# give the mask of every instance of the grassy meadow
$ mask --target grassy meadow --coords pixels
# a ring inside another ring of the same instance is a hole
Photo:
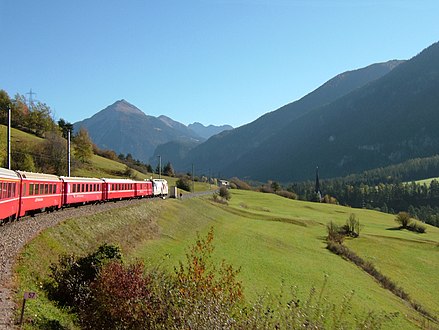
[[[204,236],[213,225],[214,231],[214,260],[224,260],[241,270],[239,277],[243,284],[245,297],[249,303],[265,292],[276,294],[280,292],[282,282],[284,288],[294,287],[300,300],[304,302],[312,286],[321,289],[326,276],[327,284],[324,294],[328,301],[340,305],[344,297],[353,293],[349,318],[372,311],[392,315],[392,320],[385,324],[385,328],[416,329],[422,324],[421,317],[403,301],[384,289],[370,276],[351,263],[329,252],[325,247],[326,223],[331,220],[343,225],[351,213],[355,213],[363,226],[360,238],[348,240],[345,244],[366,260],[372,261],[383,274],[390,277],[433,315],[439,315],[439,296],[435,294],[439,285],[437,270],[439,263],[439,229],[428,225],[426,234],[417,234],[406,231],[390,230],[395,227],[394,216],[373,211],[354,209],[338,206],[289,200],[276,195],[234,190],[228,206],[211,202],[208,197],[180,200],[157,200],[150,202],[143,202],[131,207],[98,214],[89,217],[69,220],[40,234],[23,252],[18,270],[20,290],[36,290],[42,298],[29,302],[28,317],[47,319],[56,318],[69,327],[73,327],[71,317],[59,310],[46,300],[40,287],[46,275],[50,262],[56,261],[59,254],[67,252],[85,253],[94,249],[103,242],[116,243],[121,247],[127,261],[144,260],[147,265],[162,267],[172,272],[179,260],[184,261],[187,247],[194,243],[198,232]],[[292,297],[284,293],[284,300]]]

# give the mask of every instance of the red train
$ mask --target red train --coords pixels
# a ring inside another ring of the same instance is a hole
[[[127,179],[106,179],[71,177],[59,177],[55,175],[16,171],[0,168],[0,224],[24,216],[46,211],[50,212],[65,207],[136,198],[141,198],[168,195],[168,185],[166,180],[158,179],[139,181]]]

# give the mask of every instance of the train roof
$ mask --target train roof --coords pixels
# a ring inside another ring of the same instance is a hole
[[[89,182],[96,183],[100,183],[104,182],[102,180],[97,178],[79,177],[69,177],[61,176],[60,179],[65,182],[73,182],[77,183],[80,182],[84,182],[91,183]]]
[[[0,177],[3,178],[19,179],[19,175],[14,171],[7,169],[4,168],[0,168]]]
[[[165,179],[158,178],[156,179],[152,179],[152,181],[157,182],[167,182],[167,180]]]
[[[136,181],[129,179],[112,178],[103,178],[101,179],[107,183],[135,183]]]
[[[20,174],[20,175],[23,179],[36,180],[55,181],[60,181],[60,179],[58,176],[50,174],[37,173],[22,171],[15,171]]]

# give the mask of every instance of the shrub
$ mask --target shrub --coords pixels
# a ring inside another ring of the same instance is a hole
[[[112,259],[121,259],[120,249],[115,246],[104,244],[99,247],[96,251],[84,257],[78,257],[74,255],[67,255],[61,256],[57,264],[53,263],[50,267],[50,272],[49,277],[52,279],[44,285],[48,293],[49,298],[56,301],[62,306],[66,306],[70,307],[74,310],[78,310],[81,304],[85,304],[87,302],[90,292],[89,284],[95,279],[102,266]]]
[[[246,190],[252,190],[251,186],[247,183],[235,177],[234,177],[229,180],[231,187],[236,187],[237,189]]]
[[[157,324],[166,324],[167,315],[172,309],[168,305],[172,300],[170,295],[172,284],[170,277],[155,269],[144,273],[144,265],[140,262],[127,266],[118,261],[113,261],[102,268],[97,279],[91,285],[91,302],[81,310],[80,317],[82,327],[90,329],[152,329]]]
[[[401,227],[402,228],[407,228],[410,224],[412,220],[411,219],[410,215],[406,212],[399,212],[395,219],[395,220]]]
[[[413,221],[409,226],[408,229],[415,232],[421,233],[425,233],[427,228],[426,226],[417,221]]]
[[[230,192],[227,187],[222,186],[219,190],[219,196],[228,201],[229,200],[231,199],[231,195]]]
[[[178,188],[189,192],[192,191],[191,186],[192,188],[191,182],[188,178],[184,177],[180,177],[176,182],[177,189]]]
[[[181,323],[178,328],[189,329],[228,329],[234,321],[232,316],[232,312],[239,302],[243,301],[243,292],[241,282],[236,279],[240,269],[236,270],[223,260],[218,270],[215,262],[211,260],[214,247],[212,243],[214,238],[213,228],[211,228],[206,237],[202,238],[198,236],[196,243],[191,247],[186,255],[186,263],[180,262],[179,267],[175,269],[176,283],[175,293],[178,301],[177,318]]]
[[[341,233],[342,229],[336,224],[334,222],[330,221],[326,226],[328,235],[327,236],[327,241],[330,242],[335,242],[340,244],[342,243],[344,239],[344,235]]]
[[[350,214],[349,218],[346,222],[346,224],[342,227],[343,231],[344,236],[357,237],[360,235],[361,225],[360,227],[360,222],[356,217],[356,215],[352,213],[353,214]]]
[[[296,200],[298,199],[298,195],[296,193],[284,190],[279,190],[281,191],[277,191],[276,194],[282,197],[283,197],[290,199]]]

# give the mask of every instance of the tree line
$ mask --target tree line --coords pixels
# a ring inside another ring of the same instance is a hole
[[[388,213],[395,214],[402,211],[408,212],[411,216],[431,225],[439,227],[439,181],[433,180],[428,184],[421,184],[414,182],[410,182],[406,183],[402,182],[390,183],[367,184],[362,182],[351,182],[344,179],[333,179],[321,181],[323,197],[321,201],[325,202],[338,203],[357,208],[362,208],[373,209]],[[290,191],[294,191],[302,200],[317,201],[314,183],[310,181],[306,182],[292,184],[289,188]]]

